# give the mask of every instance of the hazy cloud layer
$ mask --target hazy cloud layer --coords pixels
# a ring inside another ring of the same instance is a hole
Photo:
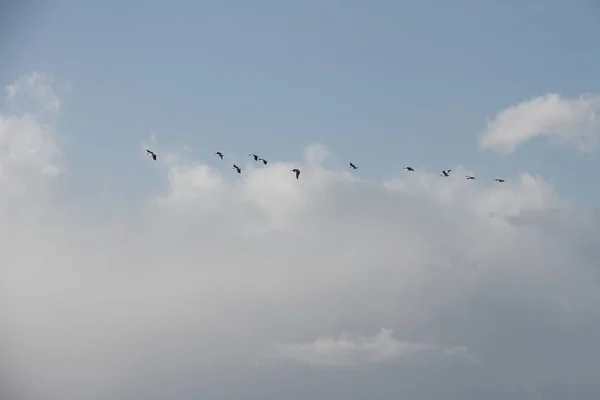
[[[433,355],[445,357],[454,356],[462,357],[466,360],[474,362],[474,358],[468,353],[468,349],[463,346],[458,346],[439,349],[434,344],[424,343],[399,341],[393,337],[393,330],[382,328],[378,334],[373,336],[358,336],[345,332],[336,338],[330,337],[323,337],[311,342],[303,343],[275,343],[273,358],[319,367],[349,367],[373,364],[380,364],[398,361],[406,361],[413,362],[421,356]]]
[[[18,399],[90,399],[307,398],[530,399],[598,398],[600,391],[599,309],[600,235],[597,215],[574,207],[541,177],[525,173],[499,185],[464,180],[469,171],[454,165],[452,177],[440,179],[438,171],[405,172],[388,182],[363,181],[351,172],[328,169],[329,150],[317,144],[307,147],[304,159],[293,162],[270,161],[268,167],[248,161],[239,177],[229,165],[206,153],[206,162],[192,158],[189,152],[163,149],[155,138],[160,160],[154,162],[142,153],[131,160],[166,172],[169,188],[157,198],[148,197],[128,219],[101,220],[67,206],[60,198],[60,180],[73,166],[63,165],[53,122],[61,107],[38,106],[44,113],[28,112],[0,117],[1,214],[0,237],[0,340],[0,383]],[[44,75],[25,90],[9,89],[10,96],[25,95],[53,103],[53,82]],[[296,166],[303,171],[298,181],[289,170]]]
[[[600,95],[585,95],[578,98],[566,98],[556,94],[546,94],[510,107],[499,113],[489,122],[485,131],[480,135],[479,147],[503,153],[513,153],[518,145],[537,137],[547,137],[557,144],[571,146],[583,151],[591,151],[597,147],[600,137]]]

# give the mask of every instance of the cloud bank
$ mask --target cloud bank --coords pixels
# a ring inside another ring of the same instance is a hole
[[[351,172],[328,169],[329,150],[316,144],[307,147],[302,160],[291,162],[271,160],[267,167],[248,162],[241,177],[210,153],[203,162],[192,156],[193,152],[161,149],[157,163],[142,155],[131,160],[164,170],[168,188],[157,197],[149,196],[128,219],[100,219],[66,203],[60,182],[73,166],[64,165],[53,123],[61,108],[38,103],[41,97],[52,103],[55,83],[44,74],[25,90],[13,85],[8,97],[33,97],[35,110],[0,117],[0,164],[2,173],[0,243],[0,382],[7,399],[119,399],[276,398],[287,399],[344,397],[349,399],[446,398],[529,399],[534,394],[551,399],[599,397],[600,353],[599,227],[597,214],[576,208],[541,177],[524,173],[496,186],[463,179],[470,171],[456,165],[450,178],[440,178],[437,171],[403,172],[390,181],[364,181]],[[289,169],[301,168],[301,179],[296,180]]]
[[[582,151],[591,151],[597,147],[600,137],[600,96],[590,94],[575,98],[566,98],[556,94],[547,94],[510,107],[499,113],[489,122],[485,131],[480,134],[479,147],[483,149],[488,149],[503,153],[513,153],[518,145],[537,137],[548,137],[558,144],[572,146]]]

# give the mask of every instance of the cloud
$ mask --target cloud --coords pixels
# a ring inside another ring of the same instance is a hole
[[[574,206],[541,177],[523,173],[500,185],[465,180],[466,168],[453,166],[453,176],[441,179],[436,172],[407,172],[389,181],[364,181],[348,170],[332,170],[325,167],[330,152],[317,144],[307,148],[303,160],[285,162],[272,159],[266,167],[247,159],[240,176],[228,164],[207,153],[208,164],[155,141],[159,160],[132,155],[132,162],[164,170],[167,186],[159,196],[148,194],[144,203],[122,205],[133,211],[128,217],[101,218],[87,211],[89,205],[68,198],[61,181],[73,167],[63,163],[55,125],[34,113],[1,116],[0,161],[2,172],[0,246],[0,383],[7,382],[17,399],[82,398],[143,399],[174,398],[366,398],[525,398],[535,392],[552,399],[577,390],[600,394],[598,335],[600,234],[597,214]],[[262,363],[275,349],[281,362]],[[297,166],[303,171],[298,181],[289,170]],[[360,366],[360,372],[335,366]],[[327,363],[331,368],[313,368]]]
[[[464,357],[470,361],[475,359],[469,354],[467,347],[459,346],[439,349],[433,344],[415,342],[399,341],[393,337],[393,330],[382,328],[378,335],[368,337],[355,335],[345,332],[336,338],[330,337],[323,337],[309,343],[275,343],[274,348],[275,353],[273,357],[285,360],[289,360],[318,367],[333,367],[356,366],[367,364],[376,364],[392,362],[399,360],[410,360],[431,351],[439,352],[441,356],[459,356]]]
[[[65,83],[61,85],[57,84],[52,76],[48,74],[40,72],[35,72],[21,77],[5,88],[6,97],[6,101],[11,107],[13,112],[23,112],[34,113],[47,116],[49,115],[54,116],[60,111],[61,103],[59,92],[63,90],[67,90],[71,87],[70,83]]]
[[[0,205],[4,206],[4,210],[11,210],[10,205],[23,205],[19,202],[30,201],[41,201],[43,196],[48,194],[49,186],[61,172],[60,151],[52,126],[47,124],[48,113],[42,116],[31,113],[23,113],[12,115],[0,115]],[[23,97],[32,96],[38,99],[44,98],[51,103],[58,101],[52,91],[52,82],[43,79],[43,75],[35,74],[35,79],[23,78],[7,88],[7,99],[12,101]]]
[[[566,98],[556,94],[547,94],[510,107],[496,115],[488,124],[486,130],[480,135],[479,144],[480,149],[488,149],[503,153],[511,153],[515,151],[517,145],[537,137],[545,136],[552,139],[558,144],[573,146],[582,151],[591,151],[597,147],[600,136],[600,96],[590,94],[575,98]]]

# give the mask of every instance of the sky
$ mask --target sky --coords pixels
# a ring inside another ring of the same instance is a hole
[[[68,1],[14,3],[0,18],[0,82],[3,89],[0,116],[0,342],[0,388],[9,400],[223,398],[346,399],[597,399],[600,394],[600,315],[600,227],[597,150],[600,144],[600,82],[597,78],[600,8],[591,1],[346,1],[125,2],[107,1],[99,3]],[[253,162],[249,152],[266,158],[268,165]],[[148,148],[159,154],[155,162],[144,152]],[[439,177],[442,169],[453,169],[449,177]],[[302,171],[296,180],[290,169]]]

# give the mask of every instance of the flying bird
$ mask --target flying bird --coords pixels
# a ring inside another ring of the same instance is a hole
[[[355,170],[359,168],[354,164],[351,162],[349,164],[350,168],[354,169]]]
[[[153,159],[154,160],[156,161],[157,157],[157,155],[153,152],[147,149],[146,150],[146,151]]]
[[[235,169],[239,175],[241,172],[241,167],[240,169],[237,165],[233,164],[233,169]]]
[[[223,153],[218,151],[218,152],[215,153],[215,155],[217,155],[222,161],[223,159]]]
[[[449,170],[443,170],[441,175],[439,176],[448,177],[451,171],[451,169],[447,169]]]
[[[414,172],[414,169],[412,167],[408,166],[404,168],[405,170]]]
[[[299,179],[300,171],[300,170],[296,168],[294,169],[293,169],[290,171],[295,173],[296,179]]]
[[[506,181],[504,179],[500,179],[496,178],[497,179],[493,179],[497,182],[498,182],[502,183]]]
[[[257,160],[258,162],[259,158],[256,154],[249,154],[249,156],[253,157],[256,162]]]
[[[466,176],[466,179],[469,180],[475,180],[475,177],[471,176]]]
[[[263,161],[261,162],[265,165],[267,165],[268,162],[266,162],[268,161],[262,158],[258,158],[259,161]]]

